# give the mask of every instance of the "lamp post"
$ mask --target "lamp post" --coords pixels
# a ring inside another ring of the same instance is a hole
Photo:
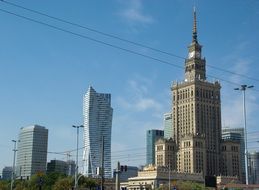
[[[76,167],[75,176],[75,180],[74,189],[77,190],[78,184],[78,178],[77,180],[78,172],[78,143],[79,145],[78,140],[79,132],[79,128],[83,128],[85,126],[82,125],[78,126],[74,126],[74,124],[72,127],[77,129],[77,136],[76,140],[77,144],[77,148],[76,151],[77,149],[76,158]]]
[[[247,136],[246,119],[246,107],[245,98],[246,100],[245,93],[246,89],[249,89],[255,87],[251,85],[250,86],[246,85],[241,85],[240,88],[236,88],[233,90],[239,90],[243,92],[243,110],[244,126],[244,130],[245,146],[245,162],[246,178],[246,185],[250,184],[249,183],[248,176],[248,155],[247,140]]]
[[[12,175],[11,186],[11,190],[13,190],[13,186],[15,173],[15,166],[16,152],[17,151],[16,146],[17,141],[16,140],[12,140],[13,143],[14,141],[14,147],[13,152],[14,150],[13,161]]]

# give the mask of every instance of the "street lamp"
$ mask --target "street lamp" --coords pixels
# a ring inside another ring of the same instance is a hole
[[[248,176],[248,155],[247,140],[247,136],[246,119],[246,108],[245,97],[245,93],[246,89],[249,89],[255,87],[252,85],[249,86],[245,85],[241,85],[240,88],[236,88],[233,90],[239,90],[243,92],[243,112],[244,124],[244,128],[245,132],[244,130],[245,144],[245,162],[246,178],[246,185],[250,184],[249,183]]]
[[[72,127],[77,129],[77,138],[76,139],[77,143],[77,147],[76,151],[77,149],[76,158],[76,165],[75,178],[75,182],[74,186],[75,190],[77,190],[78,184],[78,178],[77,180],[78,172],[78,143],[79,145],[78,140],[79,132],[79,128],[83,128],[85,126],[82,125],[78,126],[74,126],[74,124]]]
[[[16,152],[17,151],[16,146],[17,141],[16,140],[12,140],[13,143],[14,141],[14,147],[13,152],[14,150],[13,161],[12,175],[11,186],[11,190],[13,190],[13,186],[15,173],[15,166]]]

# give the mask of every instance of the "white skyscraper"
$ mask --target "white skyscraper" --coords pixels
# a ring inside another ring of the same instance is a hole
[[[105,178],[111,178],[111,136],[112,120],[113,110],[111,106],[111,95],[103,93],[98,93],[90,86],[87,92],[84,97],[83,106],[84,128],[84,151],[83,155],[84,165],[84,174],[88,176],[96,176],[96,168],[102,166],[101,158],[102,152],[102,139],[104,139],[104,174]]]
[[[39,172],[45,173],[46,171],[47,156],[48,140],[48,131],[49,130],[44,127],[38,125],[34,125],[30,126],[21,128],[21,132],[20,130],[18,145],[17,158],[16,176],[24,179],[29,178],[33,175],[38,173]]]

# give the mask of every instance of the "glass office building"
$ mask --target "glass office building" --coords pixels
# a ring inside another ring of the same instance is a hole
[[[84,151],[83,155],[84,165],[84,174],[87,176],[96,176],[96,169],[102,166],[102,157],[101,159],[102,151],[102,146],[104,146],[103,150],[104,156],[104,174],[105,178],[112,178],[111,165],[111,135],[112,123],[113,109],[111,106],[111,94],[103,93],[98,93],[90,86],[87,92],[84,97],[83,106],[84,128]]]
[[[155,144],[158,139],[163,138],[164,138],[164,132],[163,130],[151,129],[153,130],[148,130],[146,134],[146,163],[147,165],[151,164],[155,164]]]

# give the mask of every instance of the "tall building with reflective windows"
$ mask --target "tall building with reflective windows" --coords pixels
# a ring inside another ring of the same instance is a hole
[[[173,137],[173,133],[172,118],[172,113],[165,113],[164,116],[164,137],[165,139],[169,139]]]
[[[102,166],[102,149],[104,154],[104,174],[105,178],[112,178],[111,163],[111,135],[112,123],[113,109],[111,106],[111,94],[103,93],[98,93],[90,86],[87,92],[84,97],[83,104],[84,129],[84,150],[83,154],[84,166],[84,174],[87,176],[96,176],[96,168]],[[102,144],[102,138],[105,141]]]
[[[146,163],[147,165],[151,164],[155,164],[155,144],[158,139],[163,138],[164,138],[164,132],[163,130],[151,129],[153,130],[148,130],[146,134]]]
[[[248,166],[249,180],[249,184],[259,184],[259,152],[251,152],[249,153],[248,154]]]
[[[41,173],[46,173],[47,159],[48,137],[48,129],[42,126],[37,125],[34,125],[30,126],[21,128],[19,136],[18,145],[16,171],[16,176],[23,179],[27,179],[31,177],[31,176],[40,172]]]
[[[194,18],[192,36],[192,41],[188,48],[188,56],[185,60],[184,66],[185,66],[184,81],[174,81],[171,88],[173,101],[172,109],[173,117],[173,139],[175,140],[177,147],[177,168],[178,172],[193,173],[200,173],[211,176],[220,174],[219,168],[221,133],[221,116],[220,83],[217,81],[208,81],[206,74],[206,60],[202,55],[202,47],[198,42],[196,22],[196,12],[194,9]]]

